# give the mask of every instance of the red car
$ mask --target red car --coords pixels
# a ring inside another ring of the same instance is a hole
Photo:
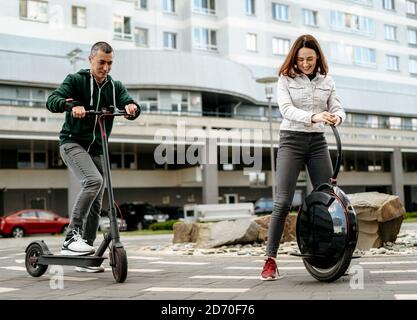
[[[28,209],[26,210],[21,210],[0,218],[0,234],[7,236],[12,236],[16,238],[22,238],[25,234],[46,233],[63,233],[71,221],[67,218],[64,218],[53,212],[39,209]]]

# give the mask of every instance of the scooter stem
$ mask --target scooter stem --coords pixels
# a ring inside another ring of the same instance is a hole
[[[110,232],[111,238],[113,242],[118,244],[120,241],[117,219],[117,212],[114,203],[114,197],[112,184],[110,164],[109,157],[108,144],[105,125],[104,116],[99,116],[98,122],[99,120],[101,123],[100,129],[102,130],[101,135],[103,155],[104,173],[107,186],[109,206],[110,206],[109,218],[110,220]]]

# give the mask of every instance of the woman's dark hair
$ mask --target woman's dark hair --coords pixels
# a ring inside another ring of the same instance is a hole
[[[317,55],[317,63],[315,73],[318,71],[325,76],[328,74],[328,65],[324,55],[320,46],[317,40],[311,35],[303,35],[297,38],[291,48],[284,62],[279,70],[278,75],[288,76],[292,78],[301,73],[298,69],[297,64],[297,57],[298,53],[301,48],[307,48],[311,49],[315,51]]]

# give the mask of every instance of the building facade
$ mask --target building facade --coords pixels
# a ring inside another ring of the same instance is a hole
[[[145,201],[162,206],[182,206],[187,203],[244,202],[272,196],[268,103],[263,86],[255,81],[260,78],[274,76],[293,42],[300,34],[310,33],[320,41],[330,66],[330,73],[335,80],[338,93],[347,112],[347,120],[339,129],[344,147],[339,183],[346,192],[377,191],[396,194],[402,198],[408,211],[417,209],[417,0],[318,0],[313,2],[301,0],[72,0],[0,0],[1,9],[0,54],[0,215],[19,209],[37,207],[54,210],[63,215],[67,215],[77,188],[76,183],[63,164],[58,152],[58,133],[62,125],[63,115],[50,113],[45,107],[46,98],[68,74],[88,66],[89,49],[96,41],[107,41],[115,48],[115,59],[112,76],[125,84],[133,98],[142,104],[143,115],[136,122],[117,121],[110,142],[110,149],[116,200],[120,203],[128,201]],[[277,103],[272,99],[273,141],[276,153],[279,142],[278,134],[281,118]],[[297,188],[305,194],[308,189],[308,176],[305,171],[300,174]],[[218,161],[188,161],[195,144],[199,154]],[[330,129],[327,136],[333,160],[335,155],[335,142]],[[162,143],[166,148],[162,156],[165,162],[156,159]],[[208,148],[214,135],[215,148]]]

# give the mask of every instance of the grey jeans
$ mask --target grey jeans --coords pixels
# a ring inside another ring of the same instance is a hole
[[[309,175],[314,188],[323,183],[328,182],[332,174],[332,165],[327,143],[323,133],[313,133],[290,131],[281,131],[277,157],[276,172],[276,195],[274,201],[274,205],[269,226],[266,250],[266,255],[272,257],[276,257],[285,224],[286,218],[290,210],[296,187],[297,180],[300,172],[303,166],[307,166]]]
[[[79,180],[81,185],[81,189],[76,198],[71,215],[71,222],[69,226],[67,235],[70,235],[73,229],[77,228],[89,245],[93,245],[97,232],[102,204],[105,183],[103,181],[103,168],[101,156],[93,156],[86,152],[86,150],[77,143],[67,143],[60,146],[60,154],[64,162],[71,171]]]

